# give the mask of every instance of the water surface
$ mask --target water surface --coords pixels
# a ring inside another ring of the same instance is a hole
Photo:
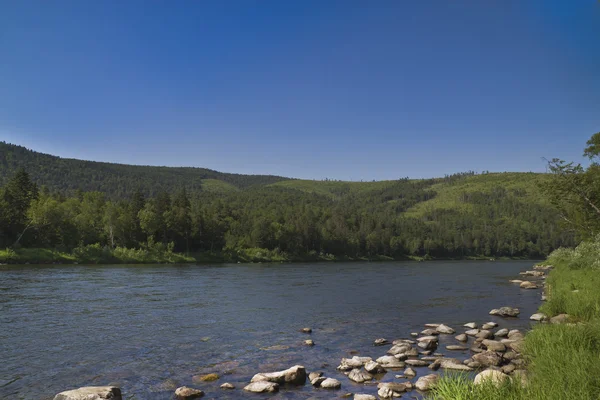
[[[376,358],[385,354],[388,347],[372,347],[372,341],[380,336],[390,339],[407,338],[410,332],[423,330],[423,323],[443,322],[462,332],[461,325],[467,322],[497,321],[503,327],[530,328],[528,318],[539,306],[539,291],[523,290],[507,282],[532,265],[532,261],[488,262],[473,261],[447,262],[420,262],[279,264],[236,264],[213,266],[173,265],[127,266],[3,266],[0,273],[0,399],[50,399],[60,391],[81,386],[114,384],[121,387],[127,399],[171,399],[175,388],[184,385],[202,388],[209,398],[260,398],[265,396],[243,393],[241,389],[255,373],[282,369],[300,363],[310,371],[319,370],[342,381],[342,389],[337,395],[310,387],[287,389],[268,397],[285,399],[330,398],[347,392],[376,394],[376,385],[356,385],[335,369],[341,358],[357,354]],[[487,315],[490,309],[504,305],[520,307],[521,318],[507,320]],[[220,373],[222,379],[213,383],[193,383],[193,376],[210,372]],[[229,393],[218,388],[226,380],[239,388]],[[462,359],[469,358],[467,353],[441,351]],[[309,338],[317,342],[315,347],[302,346],[302,341]],[[398,381],[393,371],[383,377],[383,381]],[[298,332],[301,327],[312,327],[313,333],[308,335]],[[440,349],[455,340],[449,335],[441,343]],[[418,368],[419,374],[431,373],[427,368]]]

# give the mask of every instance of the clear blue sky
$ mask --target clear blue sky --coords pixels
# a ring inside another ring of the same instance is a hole
[[[597,0],[398,1],[303,0],[177,1],[54,1],[0,0],[0,139],[66,157],[138,164],[206,167],[227,172],[264,173],[315,179],[328,178],[360,180],[437,176],[460,171],[544,171],[543,156],[579,160],[587,137],[600,130],[600,4]]]

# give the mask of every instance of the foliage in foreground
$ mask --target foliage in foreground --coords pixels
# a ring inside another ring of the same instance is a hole
[[[600,239],[583,243],[573,250],[561,249],[553,252],[545,263],[555,267],[547,279],[550,289],[548,301],[541,307],[541,311],[551,316],[567,312],[572,318],[572,323],[556,325],[552,324],[539,324],[526,335],[524,353],[527,362],[528,384],[523,386],[520,381],[512,380],[498,387],[491,385],[475,386],[471,377],[464,375],[451,375],[443,377],[431,395],[431,399],[462,400],[478,400],[482,399],[497,400],[513,399],[523,400],[530,399],[539,400],[556,399],[575,400],[598,399],[600,391],[600,289],[600,271],[596,262],[600,257]]]

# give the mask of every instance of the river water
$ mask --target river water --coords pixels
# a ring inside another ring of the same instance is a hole
[[[300,399],[337,397],[346,392],[376,394],[376,385],[356,385],[335,369],[341,359],[355,354],[377,358],[385,354],[389,346],[373,347],[373,340],[380,337],[389,339],[408,338],[410,332],[421,331],[425,323],[443,322],[463,333],[463,323],[495,321],[502,327],[529,329],[528,317],[540,306],[539,290],[524,290],[507,281],[533,265],[531,261],[490,262],[485,261],[411,262],[256,264],[230,264],[213,266],[173,265],[132,266],[2,266],[0,270],[0,399],[51,399],[57,392],[81,386],[114,384],[122,387],[125,399],[171,399],[177,386],[186,385],[203,389],[207,398],[253,398]],[[241,389],[255,373],[284,369],[296,364],[304,365],[309,372],[317,370],[342,381],[342,389],[336,393],[314,388],[309,384],[300,388],[283,388],[279,394],[269,396],[244,393]],[[521,318],[505,319],[488,316],[489,309],[507,305],[521,308]],[[452,335],[442,338],[439,349],[446,355],[466,360],[468,353],[444,351],[445,344],[457,344]],[[213,383],[194,382],[193,376],[213,372],[222,377]],[[231,382],[238,388],[232,392],[218,389],[223,382]],[[399,372],[390,371],[380,381],[400,381],[393,376]],[[313,333],[309,335],[298,332],[303,327],[312,327]],[[315,341],[315,347],[304,346],[303,341],[309,338]],[[428,368],[417,368],[419,375],[430,373]]]

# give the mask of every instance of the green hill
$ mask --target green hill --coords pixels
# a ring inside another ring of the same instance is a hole
[[[41,209],[20,217],[19,222],[0,227],[0,246],[12,245],[27,223],[27,215],[35,215],[41,225],[22,238],[22,245],[67,249],[77,246],[94,244],[142,248],[150,243],[173,244],[176,250],[223,252],[241,259],[345,258],[462,257],[543,257],[555,248],[575,244],[574,233],[560,229],[556,211],[542,195],[540,186],[550,175],[530,173],[464,173],[433,179],[404,179],[374,182],[354,182],[298,180],[266,175],[243,175],[222,173],[206,169],[123,165],[67,159],[39,153],[17,146],[0,143],[0,186],[6,186],[16,170],[22,166],[38,185],[47,187],[42,200],[31,203]],[[140,187],[146,198],[132,196]],[[103,192],[105,196],[86,192]]]
[[[186,187],[190,192],[200,191],[205,183],[210,191],[215,191],[216,181],[220,181],[220,191],[238,188],[245,188],[257,185],[265,185],[288,179],[283,177],[267,175],[250,175],[223,173],[203,168],[143,166],[87,161],[62,158],[33,151],[21,146],[0,142],[0,187],[20,168],[25,169],[36,183],[46,186],[52,190],[57,190],[69,193],[76,190],[105,192],[110,198],[126,198],[138,189],[150,197],[162,190],[172,192],[181,187]]]

